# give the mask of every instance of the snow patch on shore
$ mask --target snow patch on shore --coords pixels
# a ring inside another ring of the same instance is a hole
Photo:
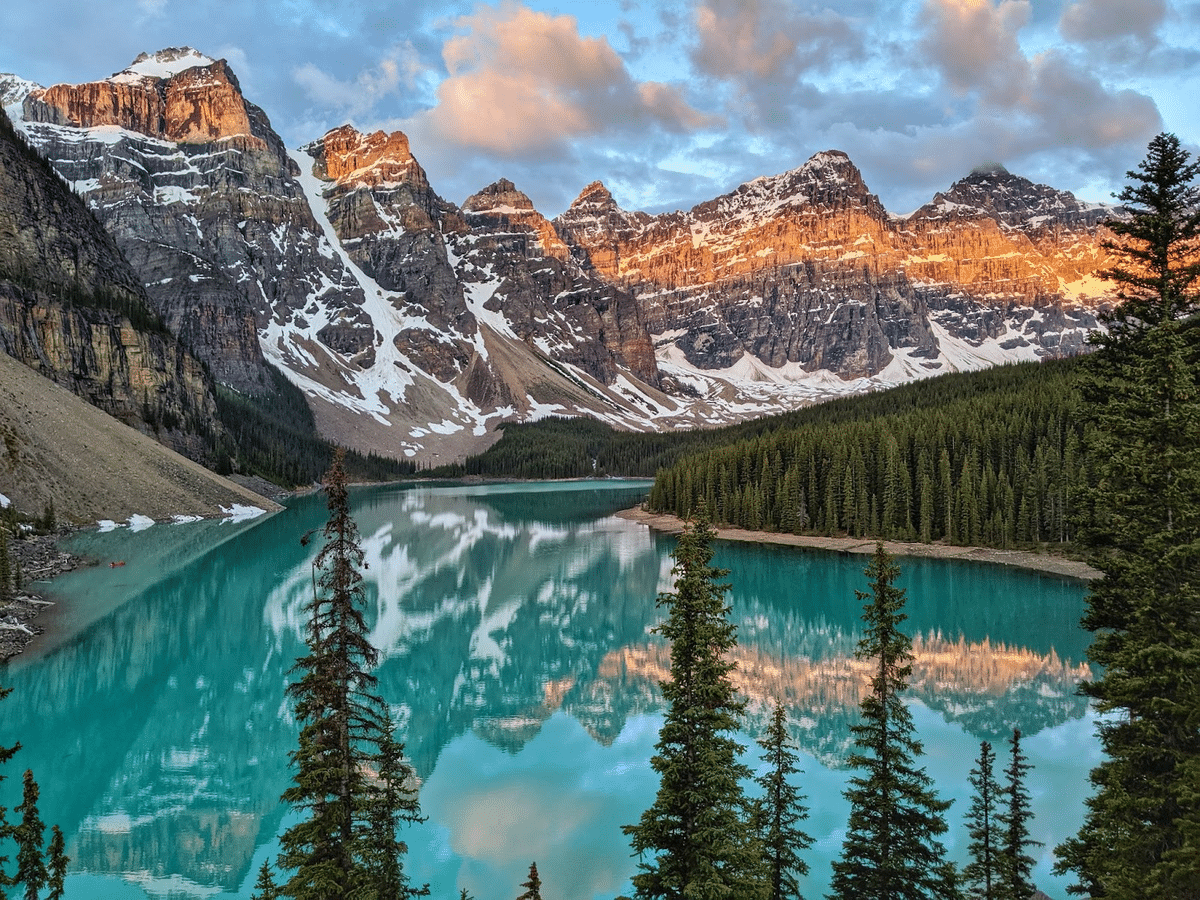
[[[243,505],[234,503],[231,507],[227,508],[223,506],[220,507],[224,517],[222,520],[225,523],[236,523],[253,519],[265,514],[265,510],[256,506]]]
[[[0,493],[0,509],[8,509],[11,505],[11,500],[6,496]]]

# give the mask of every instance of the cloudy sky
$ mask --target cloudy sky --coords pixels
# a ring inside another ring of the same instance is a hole
[[[512,179],[547,216],[561,212],[590,180],[603,180],[624,208],[657,211],[689,207],[757,176],[787,171],[825,148],[846,150],[889,210],[906,213],[981,163],[1000,162],[1009,170],[1093,200],[1108,200],[1159,131],[1174,131],[1193,151],[1200,146],[1200,4],[1193,0],[518,0],[488,2],[347,0],[6,0],[0,31],[0,68],[46,85],[99,79],[127,66],[139,52],[184,44],[229,61],[249,99],[264,108],[287,144],[296,147],[347,121],[364,129],[403,129],[438,193],[455,203],[500,177]]]

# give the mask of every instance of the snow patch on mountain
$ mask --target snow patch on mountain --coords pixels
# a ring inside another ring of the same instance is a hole
[[[168,48],[151,54],[141,53],[128,68],[111,76],[108,80],[118,83],[128,83],[140,81],[146,78],[165,79],[194,67],[211,65],[217,61],[187,46],[179,48]]]

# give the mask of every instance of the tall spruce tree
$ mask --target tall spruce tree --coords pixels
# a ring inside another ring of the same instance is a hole
[[[275,883],[271,866],[269,861],[264,860],[259,870],[250,900],[276,900],[279,896],[279,889]]]
[[[524,893],[519,896],[516,900],[541,900],[541,895],[540,891],[542,884],[537,868],[536,861],[530,864],[528,880],[520,886],[526,889]]]
[[[948,830],[943,815],[951,803],[938,799],[929,776],[914,763],[924,750],[915,737],[912,716],[901,697],[907,686],[913,658],[910,638],[899,630],[904,619],[905,591],[894,585],[901,571],[880,543],[864,573],[870,578],[870,593],[855,592],[864,605],[865,630],[855,656],[876,661],[868,693],[861,702],[862,722],[853,727],[856,748],[848,763],[862,773],[851,777],[844,795],[852,806],[841,858],[834,862],[830,897],[839,900],[920,900],[927,898],[958,898],[957,874],[938,838]]]
[[[398,751],[383,723],[384,703],[373,691],[377,681],[371,670],[379,660],[377,650],[369,643],[362,607],[365,603],[361,572],[365,562],[356,524],[351,516],[343,456],[339,449],[324,480],[329,516],[323,531],[325,542],[314,563],[314,596],[306,606],[308,653],[292,667],[301,677],[287,687],[301,726],[297,749],[291,753],[294,781],[281,798],[303,814],[303,819],[282,834],[279,867],[293,873],[279,891],[280,896],[309,900],[343,897],[367,900],[409,896],[399,858],[406,849],[380,819],[382,808],[394,799],[388,792],[398,788],[392,777],[398,769]],[[382,765],[390,767],[388,777],[375,784],[367,774]],[[396,858],[385,865],[379,855],[395,850]],[[391,821],[396,821],[401,808],[393,805]],[[400,893],[387,895],[393,887]]]
[[[1002,810],[998,818],[1001,832],[1001,889],[999,897],[1009,900],[1028,900],[1035,890],[1032,880],[1033,858],[1026,852],[1029,847],[1040,846],[1040,842],[1031,839],[1029,824],[1032,818],[1031,797],[1025,785],[1025,778],[1031,767],[1021,747],[1021,731],[1014,728],[1010,741],[1010,761],[1005,771],[1006,781],[1002,789]]]
[[[360,838],[364,865],[373,896],[393,900],[430,894],[428,885],[413,889],[401,862],[407,853],[407,844],[398,837],[398,831],[403,826],[424,821],[416,794],[410,786],[414,778],[414,770],[404,756],[403,745],[394,739],[395,726],[389,713],[385,708],[376,745],[375,763],[376,775],[365,798],[366,808],[365,822]]]
[[[1200,307],[1200,189],[1193,184],[1200,171],[1174,135],[1157,135],[1120,197],[1132,216],[1110,225],[1122,239],[1112,245],[1123,261],[1105,274],[1121,287],[1121,301],[1089,360],[1081,386],[1090,439],[1088,453],[1098,468],[1099,484],[1087,497],[1093,521],[1081,524],[1080,536],[1103,577],[1092,583],[1083,625],[1095,634],[1088,656],[1102,674],[1082,688],[1103,715],[1098,730],[1105,758],[1090,774],[1094,789],[1080,832],[1059,847],[1057,872],[1073,871],[1079,878],[1073,890],[1098,898],[1196,898],[1200,893],[1200,703],[1194,675],[1200,654],[1200,384],[1200,325],[1195,316]]]
[[[21,815],[21,821],[13,830],[12,835],[17,845],[17,869],[13,883],[23,885],[25,900],[37,900],[42,887],[46,885],[49,875],[43,853],[45,827],[38,811],[39,788],[31,770],[26,769],[23,778],[23,802],[13,810]]]
[[[755,823],[762,849],[769,888],[768,900],[783,900],[801,897],[798,878],[809,873],[808,865],[798,854],[812,845],[812,838],[799,826],[808,816],[805,797],[793,783],[794,776],[799,773],[798,756],[791,748],[783,705],[777,702],[766,732],[757,742],[763,751],[761,758],[767,769],[755,780],[763,792],[755,806]]]
[[[969,781],[973,789],[972,800],[966,819],[969,839],[968,849],[971,859],[962,872],[966,896],[980,900],[997,900],[1000,896],[1001,847],[999,823],[997,819],[999,791],[994,775],[995,753],[989,741],[982,741],[975,768],[970,771]]]
[[[738,758],[742,748],[731,735],[738,729],[745,702],[737,698],[729,675],[735,666],[726,657],[736,644],[736,628],[728,621],[727,586],[718,582],[729,573],[711,566],[713,531],[703,516],[680,535],[674,554],[675,592],[660,594],[657,605],[668,608],[668,619],[655,629],[671,643],[671,676],[660,684],[668,708],[651,765],[661,778],[655,801],[636,824],[623,827],[640,862],[633,881],[637,898],[664,898],[735,897],[746,900],[765,897],[766,887],[759,846],[748,821],[750,811],[740,783],[751,774]]]
[[[47,867],[48,871],[47,887],[49,889],[46,900],[61,900],[65,891],[65,876],[70,859],[65,852],[65,843],[64,836],[58,825],[53,825],[51,839],[48,849]]]

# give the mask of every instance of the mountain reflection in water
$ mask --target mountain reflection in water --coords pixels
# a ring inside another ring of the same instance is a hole
[[[667,649],[651,629],[662,616],[655,595],[671,587],[671,541],[610,514],[644,497],[646,483],[602,483],[377,488],[353,492],[353,511],[363,538],[370,638],[381,651],[378,679],[422,784],[422,806],[431,819],[408,834],[412,875],[447,898],[465,886],[480,900],[511,897],[535,858],[548,889],[560,897],[610,897],[625,891],[635,866],[620,830],[652,800],[656,782],[648,764],[661,719],[660,681],[670,665]],[[13,664],[2,678],[15,692],[0,708],[0,739],[24,745],[8,774],[31,767],[42,785],[42,819],[64,827],[77,891],[89,897],[249,896],[258,865],[271,856],[288,811],[279,803],[297,730],[283,695],[293,661],[302,652],[303,606],[312,594],[314,545],[301,547],[299,536],[325,522],[323,497],[299,498],[274,518],[234,526],[206,523],[81,536],[78,549],[100,559],[126,559],[120,571],[99,567],[61,579],[57,646]],[[1000,742],[1018,725],[1034,765],[1035,837],[1046,842],[1043,855],[1078,825],[1087,772],[1096,754],[1086,702],[1074,690],[1083,676],[1082,585],[999,567],[901,559],[916,657],[911,692],[930,771],[945,796],[966,796],[966,776],[981,738]],[[739,629],[736,683],[748,699],[749,763],[758,762],[752,741],[777,697],[784,702],[804,763],[815,846],[805,894],[823,891],[845,820],[843,768],[870,664],[855,658],[866,558],[754,545],[718,544],[716,564],[730,568],[732,617]],[[20,779],[8,779],[0,801],[15,806]],[[1063,897],[1042,860],[1038,885]],[[948,820],[958,832],[966,803],[958,802]]]

